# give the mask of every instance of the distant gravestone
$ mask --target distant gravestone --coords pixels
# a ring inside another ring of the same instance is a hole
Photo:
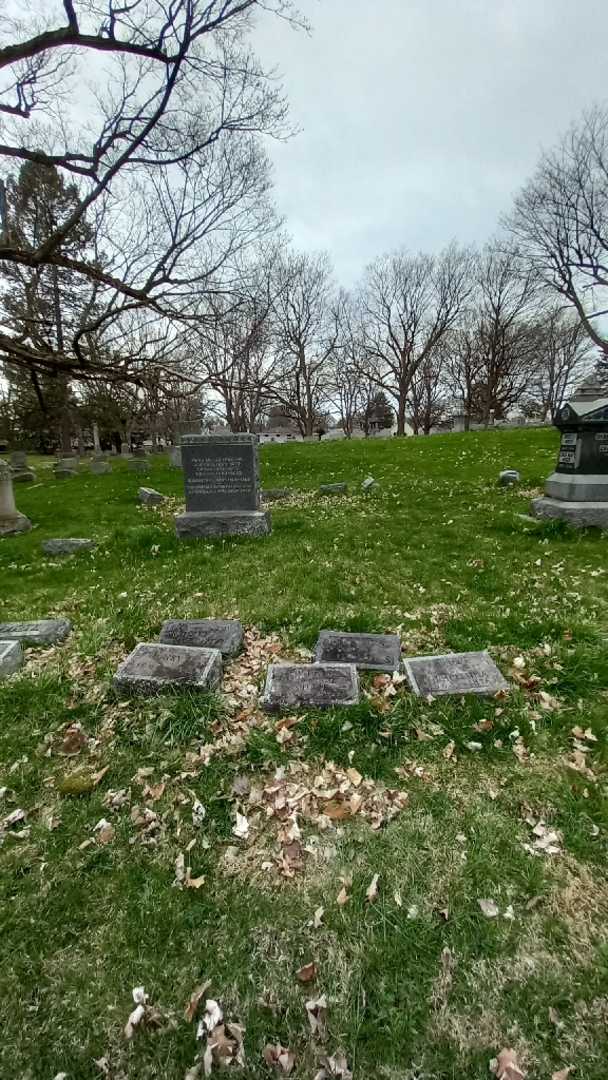
[[[18,641],[27,646],[49,645],[65,640],[71,631],[71,623],[66,619],[51,619],[20,622],[6,622],[0,623],[0,640]]]
[[[58,460],[58,462],[53,466],[54,477],[61,479],[72,477],[77,475],[77,467],[74,459],[65,457]]]
[[[220,683],[222,675],[222,657],[219,650],[169,644],[140,643],[119,667],[114,677],[114,686],[120,696],[150,696],[175,690],[208,691]]]
[[[234,535],[257,536],[268,534],[271,530],[269,513],[260,510],[258,451],[257,435],[251,434],[209,435],[183,435],[181,444],[185,488],[186,512],[176,517],[176,531],[179,538],[221,537]]]
[[[320,634],[316,645],[315,662],[332,662],[354,664],[358,670],[369,670],[390,673],[399,670],[401,661],[401,644],[399,636],[394,634],[344,633],[324,629]]]
[[[499,485],[505,487],[517,485],[521,480],[520,474],[517,470],[511,469],[500,471],[499,478]]]
[[[16,509],[11,471],[7,463],[0,459],[0,537],[28,531],[33,527],[30,520]]]
[[[22,666],[23,662],[23,651],[19,641],[4,641],[0,640],[0,679],[12,674]]]
[[[346,494],[348,489],[347,483],[343,482],[338,482],[340,483],[324,484],[320,485],[319,489],[319,493],[325,495],[331,495]]]
[[[166,501],[166,496],[154,489],[144,487],[140,487],[138,491],[138,499],[141,504],[147,506],[155,506],[160,505]]]
[[[27,463],[27,455],[25,451],[13,451],[9,457],[13,483],[30,483],[36,481],[36,475],[34,471]]]
[[[268,670],[264,693],[260,703],[266,712],[272,712],[297,708],[325,708],[355,705],[359,702],[359,684],[355,664],[323,663],[306,665],[288,664],[272,664]]]
[[[162,626],[160,636],[161,643],[168,643],[215,649],[219,649],[223,656],[235,656],[241,651],[243,644],[243,627],[239,620],[196,619],[176,620],[165,620]]]
[[[102,458],[96,458],[91,461],[89,468],[91,473],[95,475],[105,475],[112,472],[112,468],[110,463]]]
[[[41,546],[45,554],[56,556],[70,555],[83,550],[94,550],[97,546],[97,542],[91,539],[79,538],[58,538],[43,541]]]
[[[368,492],[378,487],[379,486],[376,480],[373,477],[369,476],[365,478],[361,485],[362,492]]]
[[[180,445],[170,447],[169,455],[169,459],[171,467],[173,468],[182,469],[182,450]]]
[[[148,458],[145,456],[138,455],[140,456],[133,456],[127,460],[127,467],[131,472],[148,473],[150,467]]]
[[[487,651],[476,652],[459,653],[436,656],[423,656],[404,660],[404,668],[412,689],[417,695],[434,697],[452,694],[465,694],[492,695],[510,688]]]

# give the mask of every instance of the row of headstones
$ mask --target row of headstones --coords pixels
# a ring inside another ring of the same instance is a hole
[[[27,460],[27,455],[25,451],[14,451],[9,456],[9,464],[13,483],[31,483],[36,481],[36,473]],[[73,457],[62,456],[54,463],[53,472],[55,477],[61,479],[68,478],[79,473],[79,461]],[[136,448],[132,455],[123,455],[127,462],[127,466],[131,471],[142,472],[148,472],[150,465],[150,457],[143,448]],[[112,473],[112,467],[107,455],[102,451],[95,451],[89,465],[89,471],[96,476]],[[176,446],[170,453],[170,463],[178,468],[182,461],[177,462],[174,452],[182,449]]]
[[[325,630],[320,633],[312,664],[277,663],[269,665],[261,705],[268,712],[301,707],[317,708],[356,705],[360,699],[358,671],[392,674],[403,669],[412,691],[419,696],[472,693],[493,695],[508,688],[508,684],[486,651],[402,659],[400,637],[394,634],[345,633]],[[114,685],[120,696],[151,695],[168,690],[183,689],[197,691],[217,688],[221,683],[224,660],[236,656],[243,646],[243,626],[236,620],[169,620],[163,623],[159,642],[139,643],[115,673]]]

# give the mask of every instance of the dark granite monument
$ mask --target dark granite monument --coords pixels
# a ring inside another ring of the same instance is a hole
[[[217,649],[226,657],[236,656],[241,650],[243,645],[243,627],[239,620],[191,619],[181,620],[173,619],[164,621],[161,629],[160,638],[161,643],[169,643],[208,648]]]
[[[359,702],[359,685],[356,667],[352,664],[324,663],[307,665],[285,664],[272,664],[268,669],[265,688],[261,703],[263,709],[268,712],[275,712],[297,708],[324,708],[354,705]]]
[[[399,670],[401,659],[401,645],[399,636],[392,634],[344,633],[326,630],[320,632],[315,651],[315,662],[353,663],[360,670],[369,670],[390,673]]]
[[[258,440],[255,434],[203,435],[183,435],[181,444],[185,486],[186,512],[176,517],[176,531],[179,538],[220,537],[235,535],[258,536],[271,532],[270,514],[260,509],[258,451]]]
[[[411,688],[415,694],[425,697],[434,697],[452,694],[464,694],[493,695],[508,688],[508,684],[487,652],[488,651],[435,655],[404,659],[404,666]]]
[[[150,643],[140,643],[119,667],[114,677],[114,686],[120,696],[149,696],[177,690],[208,691],[220,683],[222,675],[222,658],[219,650],[192,647],[181,645]]]
[[[554,423],[562,434],[556,469],[545,482],[545,495],[532,501],[532,510],[536,517],[562,520],[576,526],[597,526],[608,529],[608,389],[600,384],[595,376],[590,376],[576,391],[568,403],[561,407]]]

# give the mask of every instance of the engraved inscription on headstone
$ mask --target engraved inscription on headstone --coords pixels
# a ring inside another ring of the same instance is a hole
[[[207,439],[203,435],[183,439],[182,455],[185,483],[186,511],[255,510],[259,508],[256,461],[257,447],[252,436],[243,441],[235,437]]]
[[[178,620],[173,619],[164,621],[161,630],[160,639],[161,643],[171,643],[201,647],[219,649],[223,656],[235,656],[241,651],[243,643],[243,625],[237,620],[195,619]]]
[[[222,675],[222,658],[219,650],[192,647],[172,644],[140,643],[119,667],[114,677],[114,688],[122,695],[134,695],[150,696],[164,692],[185,689],[196,691],[206,691],[218,685]]]
[[[355,664],[322,663],[309,665],[283,664],[272,664],[268,670],[264,694],[261,701],[262,706],[266,711],[271,712],[301,707],[317,708],[340,707],[357,704],[359,700],[359,684]]]
[[[420,696],[439,696],[451,694],[465,694],[492,695],[502,690],[508,689],[508,685],[487,651],[416,657],[403,661],[412,690]]]
[[[320,632],[315,651],[315,661],[346,663],[354,663],[359,670],[370,670],[391,673],[400,668],[401,648],[399,635],[392,634],[344,633],[326,630]]]

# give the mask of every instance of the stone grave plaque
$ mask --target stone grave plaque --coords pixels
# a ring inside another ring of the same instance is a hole
[[[161,693],[179,690],[208,691],[220,684],[222,673],[222,658],[219,650],[192,647],[183,645],[148,643],[140,643],[119,667],[114,677],[114,686],[120,696],[151,696]]]
[[[43,541],[41,546],[44,553],[53,556],[68,556],[83,550],[93,550],[97,548],[97,542],[91,539],[79,538],[56,538]]]
[[[22,647],[19,641],[4,641],[0,640],[0,678],[13,674],[16,671],[22,666],[23,660],[23,656]]]
[[[160,638],[161,643],[170,643],[214,649],[219,649],[223,656],[235,656],[241,651],[243,643],[243,627],[239,620],[193,619],[179,620],[173,619],[164,621],[161,629]]]
[[[354,705],[359,702],[359,684],[355,664],[319,663],[308,665],[289,664],[272,664],[268,669],[265,688],[261,703],[265,711],[274,712],[296,708],[324,708]]]
[[[347,494],[348,486],[346,482],[339,482],[337,483],[329,483],[320,485],[319,489],[319,493],[325,495],[332,495]]]
[[[492,695],[509,688],[507,683],[487,651],[416,657],[404,660],[404,667],[412,689],[419,696],[440,696],[452,694],[463,694]]]
[[[259,505],[257,450],[257,437],[248,435],[214,436],[185,436],[182,445],[182,460],[185,482],[186,511],[257,510]]]
[[[390,673],[399,670],[401,658],[401,645],[399,636],[392,634],[344,633],[326,630],[320,632],[315,651],[315,662],[354,663],[358,670],[369,670]]]
[[[258,440],[256,435],[243,433],[226,435],[184,435],[181,446],[185,488],[186,512],[176,517],[176,530],[179,537],[198,537],[243,535],[256,536],[271,532],[269,513],[260,510],[258,453]]]
[[[27,646],[54,644],[65,639],[71,631],[71,623],[66,619],[53,619],[22,622],[0,622],[0,640],[20,641]]]

